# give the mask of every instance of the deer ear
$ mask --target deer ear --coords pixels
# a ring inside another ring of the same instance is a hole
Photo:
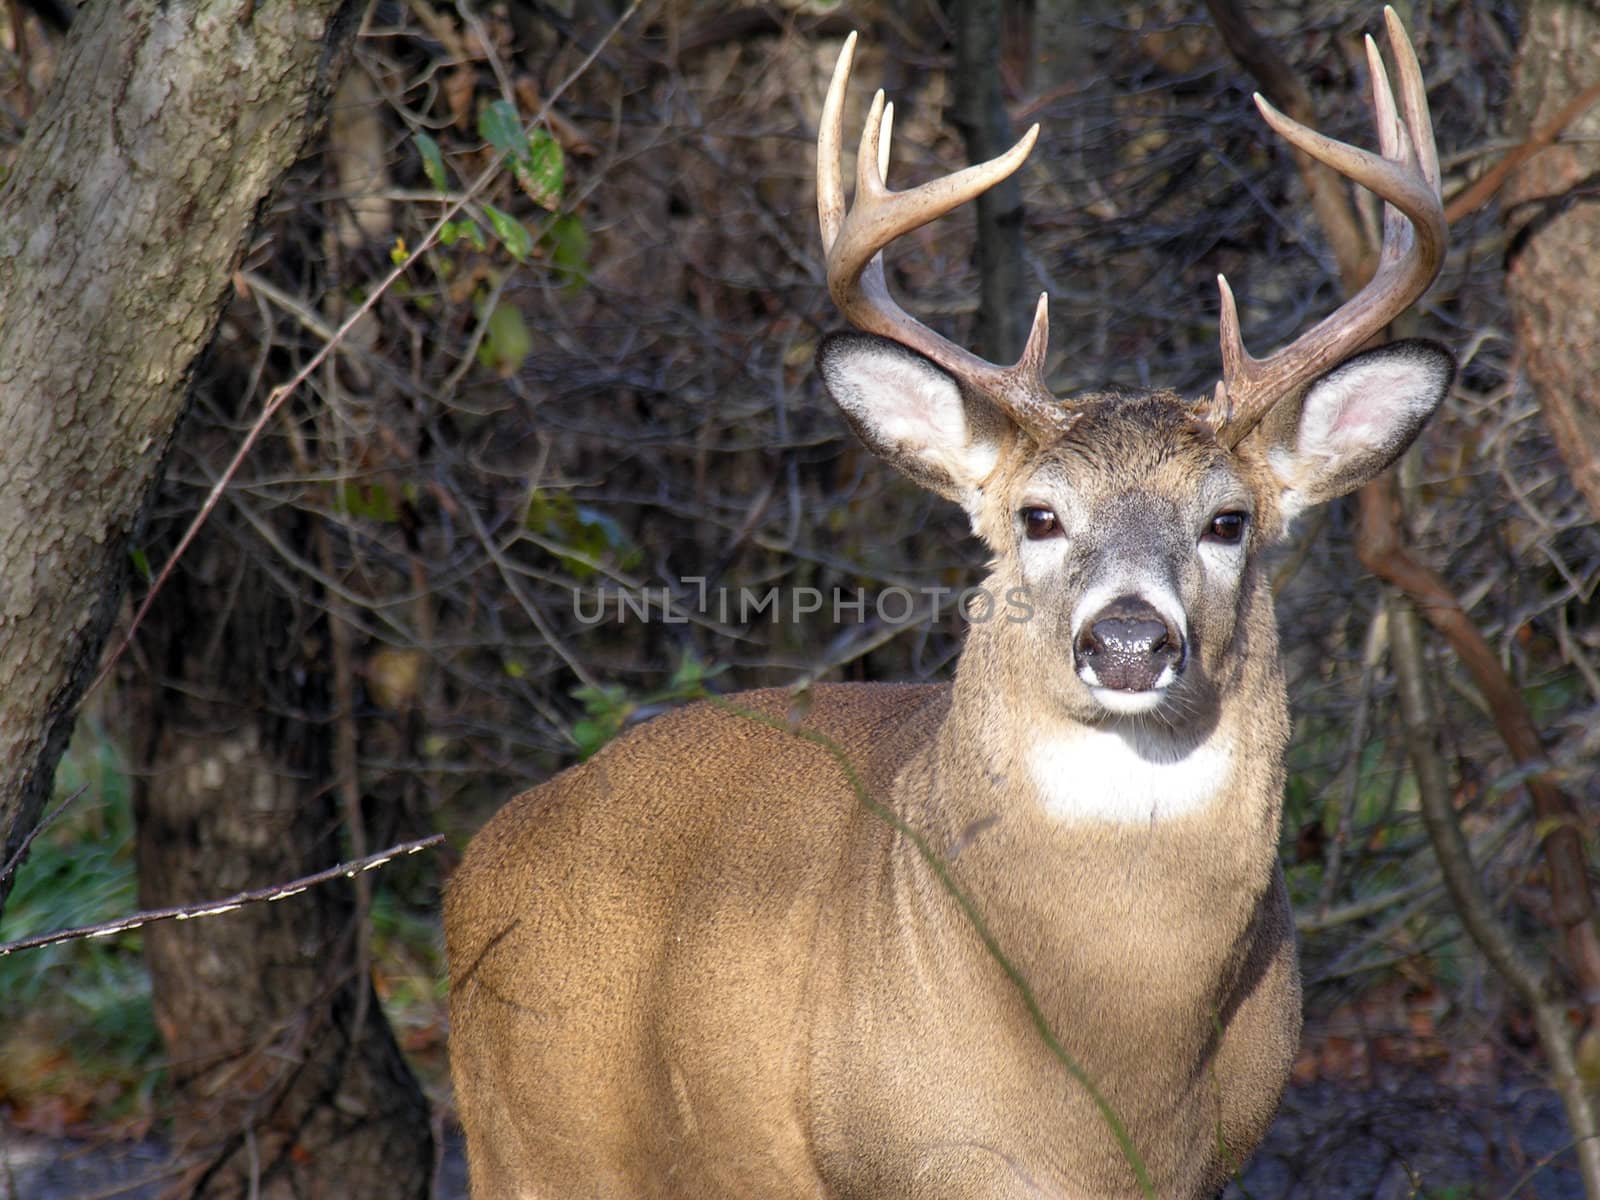
[[[870,334],[834,333],[824,339],[817,353],[817,364],[827,389],[858,436],[871,450],[919,484],[975,512],[981,485],[997,464],[1004,430],[1001,417],[967,398],[953,377],[928,359],[890,340]]]
[[[1406,450],[1446,395],[1455,371],[1454,359],[1440,344],[1424,340],[1407,340],[1386,345],[1351,357],[1311,384],[1301,403],[1298,422],[1288,431],[1287,441],[1269,451],[1270,462],[1282,486],[1282,510],[1286,521],[1309,507],[1353,491],[1381,473]]]

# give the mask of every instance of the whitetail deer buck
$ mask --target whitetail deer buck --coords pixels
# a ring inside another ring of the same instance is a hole
[[[1368,39],[1381,157],[1324,138],[1256,101],[1279,135],[1387,201],[1381,266],[1369,287],[1287,349],[1258,361],[1243,350],[1233,298],[1222,284],[1222,382],[1199,402],[1165,391],[1055,397],[1042,381],[1047,323],[1042,299],[1023,359],[1004,369],[979,360],[912,319],[888,297],[880,252],[888,242],[972,198],[1022,164],[1035,133],[1001,158],[901,193],[884,187],[888,120],[879,94],[866,121],[852,209],[844,211],[838,144],[854,39],[846,43],[825,104],[818,146],[819,207],[831,295],[861,333],[829,336],[817,356],[826,385],[866,444],[919,483],[962,504],[995,557],[990,592],[1027,589],[1034,618],[973,625],[951,686],[819,686],[802,725],[833,744],[787,732],[781,691],[735,698],[768,722],[706,703],[660,717],[504,808],[472,842],[447,894],[453,1074],[476,1200],[591,1197],[1121,1197],[1150,1193],[1165,1198],[1210,1196],[1259,1141],[1277,1106],[1300,1032],[1299,990],[1291,917],[1277,855],[1288,718],[1269,588],[1258,557],[1299,510],[1352,490],[1393,462],[1442,400],[1454,368],[1446,350],[1421,341],[1361,350],[1436,277],[1446,243],[1436,156],[1419,68],[1402,26],[1387,12],[1403,120]],[[1007,961],[1004,966],[910,838],[859,799],[842,757],[867,791],[941,856]],[[1089,1087],[1045,1046],[1045,1025],[1127,1131],[1127,1154]]]

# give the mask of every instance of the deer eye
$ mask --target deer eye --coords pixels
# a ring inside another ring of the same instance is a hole
[[[1247,523],[1246,513],[1235,511],[1225,511],[1216,514],[1211,520],[1204,536],[1204,540],[1224,544],[1236,544],[1241,540]]]
[[[1039,540],[1053,536],[1059,532],[1059,521],[1057,516],[1051,509],[1035,506],[1023,508],[1021,515],[1026,537],[1031,540]]]

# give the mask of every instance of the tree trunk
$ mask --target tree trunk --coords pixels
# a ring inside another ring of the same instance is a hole
[[[35,823],[119,599],[128,553],[182,407],[194,363],[209,337],[259,204],[294,158],[342,70],[362,7],[349,0],[255,3],[245,0],[121,0],[82,6],[63,50],[54,85],[35,117],[0,195],[0,865],[11,859]],[[11,880],[0,873],[0,905]]]
[[[976,352],[996,362],[1011,362],[1021,353],[1035,299],[1024,284],[1021,191],[1015,175],[977,196],[976,205],[980,306],[974,336]],[[955,20],[956,64],[951,120],[961,131],[971,162],[983,162],[1003,154],[1016,140],[1003,100],[1000,71],[1003,0],[953,0],[952,13]]]
[[[1511,177],[1502,201],[1509,235],[1507,285],[1522,362],[1555,442],[1592,513],[1600,519],[1600,202],[1600,107],[1575,119],[1561,142],[1540,152]],[[1600,60],[1600,14],[1591,5],[1563,0],[1535,0],[1530,6],[1515,75],[1512,129],[1524,136],[1545,122],[1582,89],[1594,82],[1594,64]]]
[[[352,886],[344,881],[220,916],[151,926],[144,935],[158,1023],[171,1055],[178,1159],[187,1165],[185,1194],[213,1197],[426,1197],[434,1162],[427,1104],[400,1054],[365,972]],[[140,643],[153,668],[130,711],[136,714],[140,767],[134,790],[141,906],[158,907],[265,886],[323,869],[341,858],[342,816],[333,748],[335,711],[330,618],[321,607],[291,598],[220,523],[198,540],[149,615]],[[309,519],[279,533],[308,559],[313,554]]]

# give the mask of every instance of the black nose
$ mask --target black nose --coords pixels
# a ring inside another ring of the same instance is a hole
[[[1090,672],[1099,686],[1123,691],[1138,692],[1153,689],[1164,670],[1171,667],[1175,675],[1182,668],[1184,653],[1182,637],[1149,603],[1136,596],[1122,596],[1113,601],[1087,622],[1074,647],[1077,666],[1081,675]]]

